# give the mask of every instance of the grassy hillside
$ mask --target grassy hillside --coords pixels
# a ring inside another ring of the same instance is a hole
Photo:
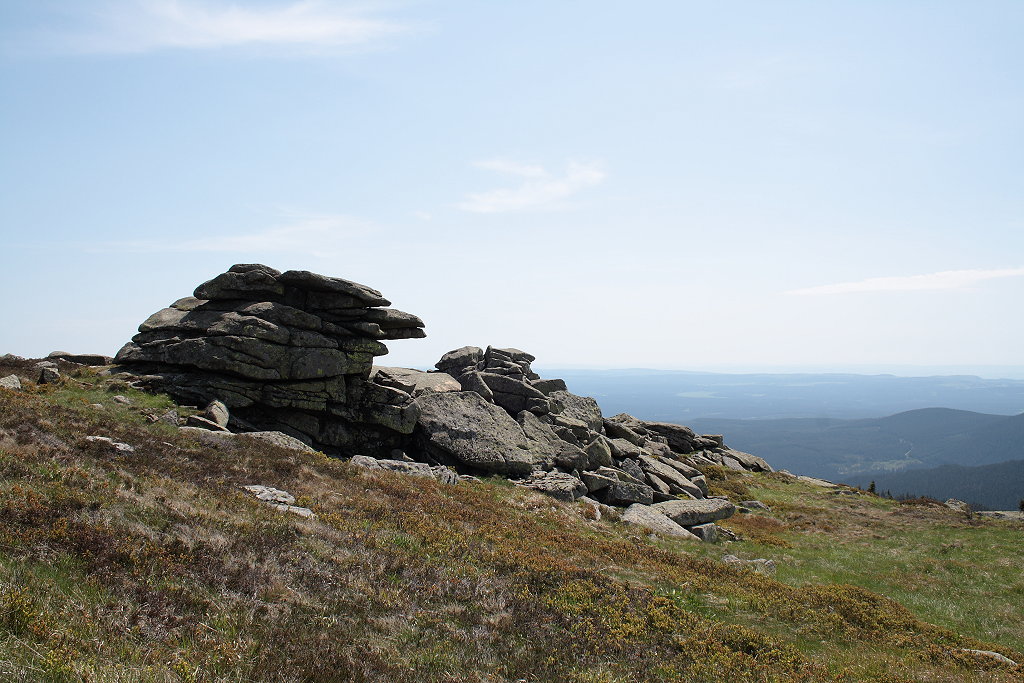
[[[23,392],[0,391],[0,670],[8,680],[95,681],[856,681],[1015,681],[1024,671],[965,650],[994,650],[1022,662],[1024,632],[1021,525],[969,518],[939,506],[905,505],[868,495],[838,495],[777,475],[749,475],[709,469],[713,490],[740,500],[756,497],[772,506],[771,513],[738,515],[725,524],[747,539],[736,543],[704,544],[656,538],[578,504],[562,504],[499,479],[453,486],[387,472],[367,473],[341,461],[252,442],[209,447],[152,418],[171,406],[167,399],[139,394],[84,372],[60,385],[30,386]],[[312,520],[277,511],[239,490],[248,483],[288,490],[318,515]],[[775,560],[778,572],[771,577],[722,563],[725,554]],[[108,436],[136,447],[130,454],[84,439],[88,435]],[[128,396],[129,405],[112,401],[115,393]]]

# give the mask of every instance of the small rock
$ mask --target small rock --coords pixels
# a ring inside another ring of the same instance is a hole
[[[178,411],[174,409],[171,409],[159,416],[158,421],[174,426],[178,426],[180,423],[180,417]]]
[[[62,351],[54,351],[48,354],[47,358],[63,360],[69,362],[90,366],[105,366],[113,363],[112,357],[99,354],[75,354]]]
[[[738,505],[748,509],[757,509],[765,511],[770,513],[770,507],[766,504],[760,501],[756,500],[749,500],[747,501],[740,501]]]
[[[42,366],[40,369],[38,382],[42,384],[55,383],[60,381],[61,376],[56,367]]]
[[[225,427],[207,418],[197,415],[193,415],[186,418],[186,425],[218,432],[228,432],[229,430]]]
[[[587,487],[578,477],[560,472],[535,472],[524,482],[523,486],[539,491],[564,502],[570,502],[588,493]]]
[[[950,499],[946,500],[944,504],[947,508],[960,512],[970,513],[971,511],[970,506],[965,502],[951,497]]]
[[[705,542],[712,543],[718,542],[719,538],[719,527],[713,523],[705,523],[707,524],[695,525],[687,528],[688,530],[703,541]]]
[[[1016,666],[1017,662],[999,653],[991,651],[970,649],[965,648],[960,651],[974,655],[980,658],[989,659],[1006,665]]]
[[[651,506],[636,503],[629,506],[622,516],[622,521],[644,527],[650,531],[664,535],[691,540],[700,540],[697,536],[685,529]]]
[[[17,375],[13,374],[0,379],[0,388],[16,391],[22,389],[20,379]]]
[[[88,404],[88,407],[98,410],[104,410],[105,406],[101,403],[91,403],[93,404]]]
[[[297,506],[281,504],[275,504],[274,506],[277,510],[294,514],[311,519],[317,517],[311,509]]]
[[[255,440],[270,443],[280,447],[303,452],[316,452],[313,448],[296,438],[278,431],[262,431],[260,432],[249,432],[235,435],[239,440]]]
[[[749,568],[758,573],[773,575],[776,571],[776,563],[772,560],[763,558],[759,558],[752,560],[744,560],[734,555],[729,554],[722,557],[722,561],[727,564],[734,566]]]
[[[259,500],[270,503],[281,504],[291,506],[295,501],[295,497],[286,491],[281,490],[263,485],[244,485],[241,488],[249,492]]]
[[[99,436],[86,436],[85,438],[86,442],[102,444],[106,445],[121,453],[133,453],[136,449],[132,446],[125,443],[115,441],[109,437]]]
[[[431,466],[425,463],[410,461],[383,459],[378,459],[362,455],[355,455],[349,460],[352,464],[362,468],[373,470],[386,470],[414,476],[436,479],[442,483],[455,485],[459,482],[459,475],[451,469],[441,466]]]
[[[230,416],[227,406],[222,402],[218,400],[214,400],[208,404],[202,414],[202,417],[225,429],[228,427]]]
[[[733,515],[736,507],[728,500],[717,498],[699,500],[680,500],[657,503],[654,507],[680,525],[686,527],[708,523],[727,518]]]
[[[116,395],[112,397],[112,401],[119,404],[124,405],[131,405],[131,401],[126,396],[120,395]]]
[[[179,432],[194,437],[203,445],[218,447],[227,445],[233,442],[237,435],[226,431],[215,431],[205,428],[186,426],[179,427]]]

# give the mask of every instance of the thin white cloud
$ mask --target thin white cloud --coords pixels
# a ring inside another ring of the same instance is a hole
[[[344,3],[309,0],[281,2],[268,6],[254,6],[250,3],[222,0],[124,0],[117,2],[106,2],[90,12],[92,24],[65,35],[49,35],[49,47],[87,53],[140,53],[168,49],[212,49],[254,45],[317,48],[348,48],[362,46],[406,30],[398,24],[375,18]]]
[[[1024,276],[1024,267],[1016,268],[955,270],[920,275],[870,278],[860,281],[834,284],[791,290],[785,293],[796,295],[825,295],[870,292],[896,292],[950,290],[964,289],[986,280]]]
[[[354,246],[370,246],[380,229],[372,223],[345,216],[326,215],[307,217],[282,225],[246,233],[230,235],[213,235],[206,237],[181,240],[145,240],[108,243],[91,250],[104,252],[171,253],[177,252],[198,253],[204,252],[213,253],[225,252],[241,254],[301,254],[323,258],[336,257],[350,252]]]
[[[480,168],[518,177],[522,182],[516,187],[496,189],[467,195],[466,200],[455,206],[465,211],[479,213],[496,213],[544,208],[548,208],[586,188],[598,185],[608,176],[600,164],[569,161],[563,175],[554,175],[542,166],[523,164],[497,159],[478,162],[474,165]]]

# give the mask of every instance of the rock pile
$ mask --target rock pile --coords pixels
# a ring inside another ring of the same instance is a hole
[[[381,340],[424,337],[423,322],[415,316],[393,309],[379,291],[353,282],[302,271],[280,272],[263,265],[238,265],[198,287],[193,294],[152,315],[139,327],[139,333],[119,351],[114,361],[142,378],[150,385],[185,402],[204,404],[220,399],[232,413],[232,426],[243,431],[279,430],[327,452],[363,451],[378,454],[399,446],[415,425],[418,415],[407,393],[369,381],[373,358],[388,352]]]
[[[205,415],[191,419],[191,428],[244,431],[280,431],[329,454],[352,457],[362,467],[394,470],[456,483],[459,477],[444,475],[447,467],[464,476],[498,474],[567,502],[583,498],[593,503],[630,508],[624,519],[656,531],[684,537],[714,538],[713,523],[736,511],[730,502],[712,497],[699,466],[716,465],[742,470],[771,471],[764,460],[726,447],[720,435],[698,435],[685,426],[641,420],[625,413],[605,419],[595,399],[572,394],[561,379],[543,379],[530,368],[535,356],[515,348],[463,347],[444,354],[432,372],[372,365],[373,358],[388,352],[380,340],[424,337],[421,319],[393,309],[378,291],[357,283],[301,271],[280,272],[263,265],[237,265],[144,321],[134,339],[117,353],[116,361],[138,380],[186,401],[208,406]]]

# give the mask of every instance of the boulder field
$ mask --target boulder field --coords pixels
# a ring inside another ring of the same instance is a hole
[[[572,394],[561,379],[543,379],[530,368],[535,357],[519,349],[466,346],[446,353],[431,371],[373,365],[374,358],[388,353],[383,340],[425,337],[424,322],[417,316],[393,309],[381,293],[362,284],[303,271],[281,272],[261,264],[240,264],[198,286],[192,294],[151,315],[115,357],[116,371],[135,385],[168,393],[180,402],[207,408],[190,426],[238,432],[280,432],[329,455],[351,458],[355,464],[374,469],[388,469],[455,482],[459,476],[501,475],[566,502],[582,498],[601,504],[631,509],[625,519],[665,534],[704,538],[702,526],[731,515],[736,509],[725,499],[711,498],[701,466],[718,465],[740,470],[772,471],[763,459],[728,448],[719,435],[698,435],[686,426],[642,420],[627,414],[604,417],[595,399]]]

